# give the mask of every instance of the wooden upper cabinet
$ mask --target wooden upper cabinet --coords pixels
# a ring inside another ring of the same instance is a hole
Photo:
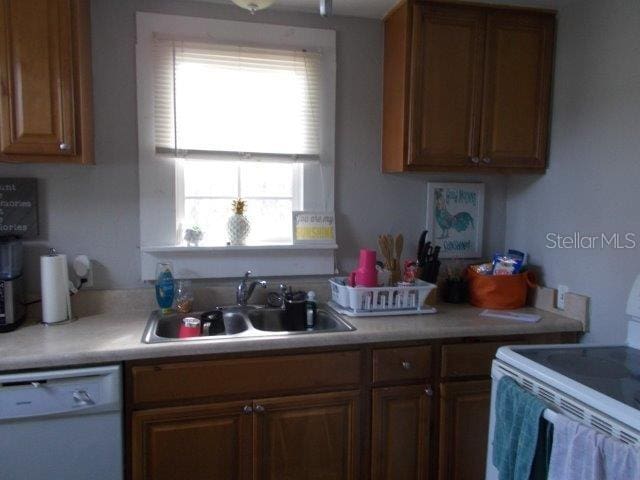
[[[483,163],[498,167],[544,168],[546,164],[549,108],[550,99],[555,21],[553,16],[499,11],[490,13],[487,22],[487,40],[482,125],[481,158]]]
[[[474,157],[478,157],[480,121],[481,91],[483,70],[485,15],[483,10],[471,7],[426,5],[414,7],[412,46],[412,72],[410,113],[411,129],[408,162],[410,166],[468,166]]]
[[[0,160],[18,162],[26,161],[87,163],[92,161],[93,155],[91,97],[91,75],[89,35],[89,11],[88,0],[1,0],[0,5],[0,98]]]
[[[359,457],[359,425],[360,421],[359,402],[360,391],[340,392],[292,397],[285,397],[254,401],[255,429],[254,480],[298,480],[305,479],[354,480],[358,479]]]
[[[553,13],[529,10],[407,0],[394,9],[385,19],[384,95],[383,104],[383,172],[417,171],[467,171],[493,168],[505,171],[544,171],[546,161],[555,18]]]

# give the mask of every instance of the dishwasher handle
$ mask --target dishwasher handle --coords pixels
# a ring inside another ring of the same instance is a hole
[[[95,401],[92,399],[90,394],[85,390],[75,390],[72,395],[77,405],[86,406],[95,405]]]

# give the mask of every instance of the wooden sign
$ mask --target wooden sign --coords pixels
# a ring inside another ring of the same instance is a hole
[[[309,243],[330,244],[335,244],[335,215],[331,212],[315,212],[293,211],[293,244]]]
[[[0,236],[4,237],[9,236],[15,236],[27,239],[37,238],[39,231],[38,220],[37,179],[33,178],[0,178]]]

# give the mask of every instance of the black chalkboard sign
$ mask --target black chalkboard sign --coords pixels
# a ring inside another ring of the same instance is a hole
[[[39,232],[38,224],[37,189],[37,179],[33,178],[0,178],[0,236],[16,236],[27,239],[36,238]]]

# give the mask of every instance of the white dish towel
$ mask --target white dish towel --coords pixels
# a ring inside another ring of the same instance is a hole
[[[640,450],[569,419],[562,415],[558,415],[553,425],[553,443],[550,461],[548,480],[640,480]]]

